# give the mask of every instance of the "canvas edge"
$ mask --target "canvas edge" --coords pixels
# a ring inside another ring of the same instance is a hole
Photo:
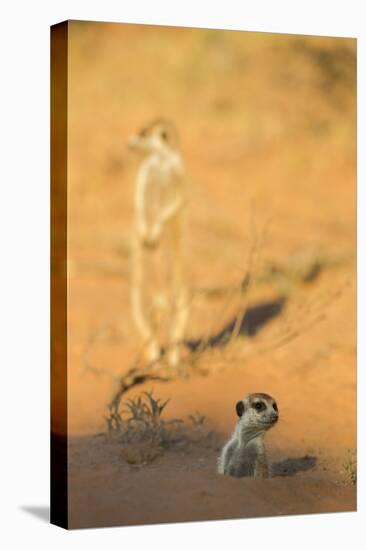
[[[51,26],[50,32],[51,51],[50,84],[51,132],[51,172],[50,176],[51,194],[50,214],[51,218],[51,248],[50,252],[51,262],[51,286],[50,290],[51,308],[50,316],[51,358],[50,372],[51,408],[50,475],[50,523],[68,529],[68,477],[67,454],[67,130],[68,50],[68,21]]]

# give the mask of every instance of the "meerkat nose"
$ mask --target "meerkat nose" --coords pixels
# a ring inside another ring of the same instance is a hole
[[[273,422],[277,422],[279,417],[278,413],[274,412],[272,412],[271,415],[271,419]]]

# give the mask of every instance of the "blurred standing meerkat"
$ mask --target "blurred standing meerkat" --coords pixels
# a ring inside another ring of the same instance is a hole
[[[246,477],[265,478],[269,477],[269,473],[264,443],[264,436],[267,431],[277,423],[279,416],[278,408],[276,402],[270,395],[262,393],[254,393],[247,396],[236,404],[236,412],[239,418],[235,430],[233,434],[222,450],[218,463],[218,473],[229,475],[236,477]]]
[[[185,175],[183,163],[179,148],[178,136],[175,126],[170,122],[158,118],[129,139],[129,147],[142,155],[142,160],[137,174],[134,203],[135,217],[132,268],[132,286],[131,291],[132,313],[136,326],[146,345],[146,356],[149,361],[157,360],[161,354],[161,347],[159,343],[159,333],[164,332],[164,326],[168,326],[168,363],[173,366],[179,363],[181,345],[187,320],[187,292],[185,284],[183,253],[182,226],[182,214],[185,203]]]

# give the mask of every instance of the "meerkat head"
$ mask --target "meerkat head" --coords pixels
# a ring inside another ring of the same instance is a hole
[[[166,153],[173,150],[177,150],[179,145],[177,131],[174,125],[169,121],[162,119],[158,119],[144,127],[136,134],[129,139],[128,144],[130,148],[144,154],[159,153]]]
[[[275,425],[279,417],[279,413],[277,403],[270,395],[262,393],[252,393],[236,403],[236,412],[239,418],[239,422],[248,430],[254,433],[266,431]]]

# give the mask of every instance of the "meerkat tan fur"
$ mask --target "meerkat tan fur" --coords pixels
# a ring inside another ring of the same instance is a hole
[[[269,472],[264,443],[264,437],[266,432],[277,423],[279,416],[278,407],[275,400],[269,395],[262,393],[252,393],[236,403],[236,412],[238,416],[237,424],[234,432],[229,440],[223,448],[218,463],[218,473],[229,475],[236,477],[246,477],[265,478],[269,477]]]
[[[182,224],[182,216],[186,200],[184,166],[179,148],[178,135],[174,125],[168,121],[158,119],[146,126],[129,139],[129,147],[142,155],[136,181],[134,206],[135,212],[131,297],[133,318],[145,345],[147,359],[152,362],[160,357],[161,349],[158,339],[158,333],[164,323],[168,328],[168,337],[167,354],[169,363],[174,366],[180,362],[180,348],[188,316],[187,292],[185,284],[183,253]]]

